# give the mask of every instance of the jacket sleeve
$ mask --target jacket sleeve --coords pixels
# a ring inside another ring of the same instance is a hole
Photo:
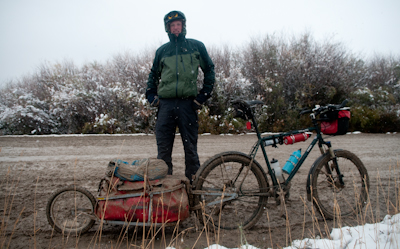
[[[156,53],[151,70],[149,74],[148,81],[147,80],[146,96],[147,100],[151,103],[153,102],[155,96],[157,96],[157,91],[160,77],[159,66],[159,56],[157,51]]]
[[[203,86],[198,95],[196,99],[202,104],[209,98],[211,97],[211,94],[214,86],[215,80],[215,76],[214,65],[211,59],[208,54],[206,49],[203,43],[200,42],[199,49],[201,59],[200,62],[200,66],[204,74],[204,79]]]

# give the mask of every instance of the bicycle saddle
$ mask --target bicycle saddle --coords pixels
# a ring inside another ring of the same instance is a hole
[[[236,100],[232,101],[232,105],[234,109],[233,116],[236,118],[241,118],[245,120],[248,120],[253,118],[253,114],[251,108],[257,104],[263,104],[263,102],[259,100],[244,101],[245,100],[240,100]]]

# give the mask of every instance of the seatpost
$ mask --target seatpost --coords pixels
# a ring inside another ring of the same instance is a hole
[[[261,139],[261,135],[258,129],[258,125],[256,120],[253,114],[252,117],[252,122],[256,131],[258,139]]]

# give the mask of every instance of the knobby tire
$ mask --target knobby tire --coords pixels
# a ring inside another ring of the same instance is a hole
[[[268,185],[262,170],[256,161],[253,161],[251,168],[247,170],[250,163],[251,159],[243,154],[232,152],[219,154],[208,160],[199,171],[197,182],[194,189],[198,190],[218,192],[218,195],[196,195],[196,203],[209,203],[216,202],[216,204],[211,206],[205,206],[202,210],[198,211],[198,216],[201,222],[206,223],[215,227],[230,230],[238,229],[240,227],[243,229],[248,229],[255,225],[263,213],[267,198],[266,194]],[[237,193],[238,197],[232,200],[221,202],[223,194],[225,201],[232,193]],[[240,167],[243,171],[239,174]]]
[[[333,161],[328,152],[315,167],[311,177],[312,177],[311,195],[315,208],[327,219],[331,219],[358,214],[363,208],[367,199],[367,193],[369,186],[369,179],[367,171],[360,159],[357,156],[350,152],[345,150],[335,150],[335,152],[340,172],[343,176],[344,185],[340,184],[337,172],[333,165]]]

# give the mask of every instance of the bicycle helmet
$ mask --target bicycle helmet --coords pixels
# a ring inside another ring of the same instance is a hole
[[[170,23],[177,20],[181,20],[182,22],[182,26],[183,30],[185,29],[186,25],[186,20],[185,16],[182,12],[178,11],[172,11],[165,15],[164,19],[165,31],[168,32],[169,32],[169,27]]]

